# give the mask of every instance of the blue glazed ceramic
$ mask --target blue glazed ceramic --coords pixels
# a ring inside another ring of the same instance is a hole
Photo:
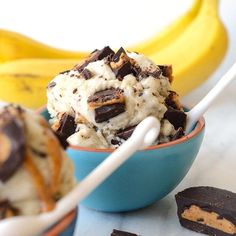
[[[75,227],[77,219],[78,211],[78,209],[76,209],[74,210],[65,216],[63,218],[44,233],[43,236],[72,236],[74,232]]]
[[[201,118],[194,129],[190,134],[175,141],[150,147],[142,151],[138,151],[103,183],[88,196],[82,203],[83,205],[97,210],[109,212],[118,212],[134,210],[145,207],[163,198],[175,188],[186,175],[196,157],[201,145],[204,135],[205,123],[203,118]],[[98,149],[86,148],[75,146],[70,146],[67,151],[75,166],[75,174],[78,181],[82,180],[86,176],[110,154],[114,150],[110,149]],[[45,108],[41,113],[48,121],[49,115]]]

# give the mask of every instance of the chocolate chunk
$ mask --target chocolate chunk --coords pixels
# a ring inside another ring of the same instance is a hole
[[[186,189],[175,196],[178,208],[178,215],[180,222],[182,226],[189,229],[200,233],[204,233],[210,235],[236,235],[236,194],[226,190],[218,189],[219,188],[200,186],[202,187],[194,187]]]
[[[185,128],[186,121],[186,117],[187,117],[185,113],[182,111],[174,109],[171,107],[169,107],[166,112],[165,111],[164,118],[165,118],[173,125],[176,130],[180,127]]]
[[[76,125],[74,119],[71,115],[64,113],[61,118],[60,123],[60,125],[58,129],[56,130],[57,136],[60,142],[65,149],[68,146],[66,141],[68,137],[72,135],[75,131],[76,129]]]
[[[139,236],[136,234],[124,231],[120,231],[120,230],[113,229],[113,231],[111,235],[112,236]]]
[[[5,201],[0,201],[0,220],[8,218],[19,215],[19,210],[11,205],[9,201],[7,200],[3,200]]]
[[[17,119],[11,114],[8,111],[4,111],[0,116],[0,141],[1,145],[0,150],[0,181],[7,181],[18,169],[22,164],[24,159],[25,153],[25,138],[24,127],[23,122],[19,119]]]
[[[95,120],[98,124],[99,123],[109,120],[109,119],[114,117],[124,112],[125,112],[125,104],[123,103],[114,103],[116,104],[107,105],[99,107],[95,109]]]
[[[136,124],[135,126],[131,126],[126,128],[122,130],[119,130],[116,135],[117,136],[122,139],[126,140],[131,136],[133,132],[136,127]]]
[[[173,108],[174,109],[180,110],[181,109],[181,105],[179,101],[179,97],[177,93],[173,91],[169,91],[169,95],[168,96],[165,100],[165,104],[168,106]]]
[[[112,88],[110,89],[109,89],[101,91],[98,92],[93,95],[89,96],[88,100],[86,101],[88,102],[90,107],[95,107],[112,104],[117,103],[123,103],[124,101],[124,99],[123,90],[119,89],[120,88],[114,89],[116,88]]]
[[[121,145],[121,142],[119,140],[113,139],[111,141],[112,146],[113,145]]]
[[[129,74],[132,74],[133,72],[133,67],[131,63],[129,62],[127,62],[125,63],[118,68],[113,70],[113,71],[118,79],[121,80],[123,80],[123,77]]]
[[[91,72],[87,69],[85,68],[81,73],[82,75],[86,80],[92,78],[93,76],[92,72]]]
[[[149,70],[145,71],[141,71],[139,74],[140,77],[145,78],[149,76],[151,76],[155,78],[159,78],[159,77],[161,74],[161,70],[157,70],[159,69],[152,71],[147,71]]]
[[[49,83],[47,87],[47,89],[52,88],[56,86],[56,82],[52,81],[54,82]]]
[[[176,134],[171,137],[171,141],[177,140],[178,139],[184,136],[184,131],[182,127],[178,128],[177,132],[175,133]]]
[[[86,60],[79,64],[75,66],[75,70],[76,68],[80,73],[90,62],[94,62],[98,60],[101,60],[107,57],[112,57],[114,55],[114,51],[108,46],[104,47],[103,49],[99,50],[94,50]]]
[[[76,87],[73,91],[73,94],[75,94],[78,90]]]
[[[120,57],[122,54],[127,55],[124,49],[122,47],[113,55],[112,60],[114,62],[118,62],[120,59]]]
[[[162,75],[168,78],[171,83],[173,79],[173,77],[172,72],[173,74],[172,65],[158,65],[158,66],[161,70],[162,71]]]
[[[60,143],[64,150],[66,150],[69,145],[69,143],[67,141],[66,135],[65,137],[63,134],[60,134],[56,132],[54,132],[55,135]]]

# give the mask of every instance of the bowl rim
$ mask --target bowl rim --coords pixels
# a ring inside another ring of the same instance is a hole
[[[76,208],[74,209],[66,215],[54,225],[50,228],[47,232],[43,233],[43,236],[52,236],[59,235],[61,233],[70,225],[77,215],[78,209]]]
[[[194,128],[189,134],[182,137],[176,140],[165,143],[150,146],[142,150],[138,150],[141,151],[153,150],[174,146],[178,144],[183,143],[193,138],[199,134],[205,127],[205,120],[203,116],[197,121],[197,122],[196,126]],[[93,152],[104,153],[112,153],[115,149],[110,148],[104,149],[94,148],[84,147],[76,145],[72,145],[70,144],[68,149],[76,150],[81,151]],[[36,113],[40,114],[42,112],[48,107],[44,106],[36,110]]]

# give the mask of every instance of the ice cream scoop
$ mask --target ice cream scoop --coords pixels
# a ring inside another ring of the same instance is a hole
[[[227,86],[235,79],[236,75],[236,62],[228,71],[219,81],[210,91],[201,101],[188,112],[185,114],[187,114],[186,133],[187,134],[191,131],[196,122],[206,111],[218,96],[225,88]]]
[[[145,147],[150,145],[157,137],[159,133],[160,129],[160,124],[158,120],[154,117],[148,117],[139,124],[135,129],[131,137],[125,142],[95,169],[83,180],[66,196],[58,202],[54,210],[48,213],[45,213],[38,216],[32,216],[16,217],[1,221],[0,224],[0,235],[13,235],[17,234],[23,236],[27,236],[34,235],[41,232],[50,226],[71,210],[76,207],[77,203],[89,194],[93,190],[133,154],[136,150],[141,149]]]
[[[85,147],[104,149],[107,148],[116,148],[130,137],[135,127],[144,119],[149,116],[154,116],[160,121],[161,125],[160,134],[158,138],[153,144],[163,143],[177,139],[184,135],[184,131],[186,116],[180,103],[178,94],[171,89],[171,83],[173,79],[172,72],[172,67],[169,65],[157,65],[146,57],[135,52],[129,52],[121,48],[116,52],[108,47],[99,50],[95,50],[90,56],[70,70],[60,73],[48,84],[47,93],[48,100],[47,107],[52,119],[51,120],[53,129],[61,136],[67,139],[70,144]]]
[[[52,210],[56,202],[73,188],[75,181],[73,175],[73,165],[61,146],[60,141],[54,133],[46,121],[42,117],[24,109],[18,106],[8,105],[0,110],[0,220],[13,216],[20,215],[33,215]]]

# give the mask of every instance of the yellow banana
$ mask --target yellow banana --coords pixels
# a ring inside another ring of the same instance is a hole
[[[85,52],[75,52],[54,48],[47,45],[41,43],[28,37],[15,32],[0,29],[0,62],[4,62],[9,60],[13,60],[23,58],[75,58],[80,59],[85,57],[89,53]],[[171,43],[180,35],[181,35],[188,26],[197,15],[201,4],[201,0],[195,0],[194,4],[189,11],[175,21],[170,25],[162,32],[154,36],[150,39],[148,39],[130,48],[131,51],[137,51],[146,55],[162,49],[167,46]]]
[[[20,104],[30,108],[37,108],[45,104],[46,104],[46,87],[49,81],[56,75],[61,71],[71,69],[74,65],[78,63],[78,60],[47,59],[23,59],[19,60],[13,61],[7,63],[3,63],[0,67],[0,99],[8,102],[12,102]]]
[[[185,94],[198,86],[207,79],[212,72],[216,69],[224,56],[227,49],[227,34],[223,25],[218,16],[218,0],[204,0],[198,15],[195,19],[183,33],[183,34],[167,47],[148,56],[158,64],[173,64],[174,76],[173,89],[177,91],[181,95]]]
[[[163,31],[159,32],[151,38],[138,43],[136,45],[129,47],[130,52],[131,51],[136,51],[143,54],[148,56],[150,54],[154,52],[159,52],[157,51],[161,50],[174,42],[188,27],[196,17],[202,4],[202,0],[195,0],[194,3],[190,9],[185,14],[181,16],[172,23],[166,27]]]
[[[9,60],[13,60],[23,58],[73,58],[80,59],[86,56],[88,54],[85,52],[76,52],[64,50],[59,49],[51,47],[45,44],[39,42],[21,34],[14,32],[6,30],[1,29],[0,32],[0,62],[4,62]]]

